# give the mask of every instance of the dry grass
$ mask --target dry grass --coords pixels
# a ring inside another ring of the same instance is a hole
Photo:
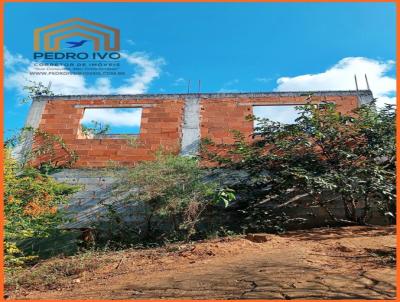
[[[17,290],[21,288],[29,290],[30,289],[56,289],[64,286],[68,283],[71,283],[71,279],[78,278],[82,273],[93,271],[99,267],[104,261],[98,252],[87,252],[74,256],[62,258],[56,258],[49,261],[44,261],[37,264],[33,267],[29,269],[16,270],[7,274],[5,288]]]
[[[285,235],[268,235],[269,241],[258,243],[247,240],[242,236],[205,240],[185,244],[177,243],[155,248],[138,249],[90,251],[74,256],[53,258],[15,273],[7,279],[6,292],[10,299],[155,299],[163,298],[167,289],[170,298],[222,298],[227,299],[240,297],[243,292],[248,293],[246,282],[238,287],[237,280],[258,280],[255,282],[272,284],[278,293],[282,292],[295,298],[299,291],[307,297],[313,298],[318,297],[325,299],[334,297],[357,298],[363,297],[385,299],[394,297],[395,289],[395,238],[394,227],[345,227],[317,229],[302,231],[294,231]],[[268,293],[261,291],[252,293],[251,298],[276,298],[268,288]],[[287,280],[291,280],[297,286],[288,288]],[[213,293],[208,288],[220,287],[220,291]],[[369,283],[368,287],[363,287],[364,281]],[[197,288],[198,292],[194,293],[193,288]],[[364,279],[360,280],[360,271]],[[331,289],[327,291],[325,283]]]

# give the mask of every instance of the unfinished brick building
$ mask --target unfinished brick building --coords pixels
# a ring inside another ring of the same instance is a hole
[[[244,93],[162,94],[132,95],[87,95],[65,96],[44,96],[35,98],[30,109],[26,125],[60,136],[71,150],[75,150],[79,158],[74,165],[77,168],[95,168],[106,167],[111,161],[122,166],[132,165],[139,161],[153,159],[155,151],[161,146],[166,149],[184,155],[194,155],[198,151],[200,139],[208,137],[217,143],[229,144],[234,142],[231,130],[239,130],[246,136],[250,136],[253,130],[253,122],[244,118],[253,112],[254,106],[273,106],[298,105],[310,102],[317,104],[323,102],[332,102],[338,104],[338,111],[347,112],[362,104],[370,102],[374,99],[370,90],[361,91],[339,91],[293,92]],[[82,134],[80,125],[86,109],[98,109],[101,108],[141,108],[140,133],[129,135],[118,135],[114,134],[88,137]],[[132,145],[131,140],[133,136],[136,143]]]
[[[254,113],[263,106],[267,108],[278,106],[275,112],[277,114],[289,106],[304,104],[310,102],[317,104],[323,102],[335,102],[339,111],[347,112],[362,104],[370,102],[374,99],[370,90],[357,91],[284,92],[258,93],[212,93],[190,94],[126,95],[44,96],[35,98],[29,112],[26,125],[61,137],[69,149],[77,152],[78,158],[73,167],[55,173],[51,176],[58,181],[80,185],[84,188],[72,196],[66,209],[74,220],[63,227],[70,228],[88,228],[99,219],[99,215],[107,211],[103,204],[119,205],[113,190],[116,179],[101,169],[110,165],[110,161],[120,167],[130,166],[140,161],[153,159],[157,150],[161,147],[182,155],[196,155],[199,150],[201,138],[208,138],[217,143],[230,144],[234,142],[232,130],[240,130],[249,140],[255,125],[245,117]],[[139,108],[141,112],[138,122],[140,122],[140,130],[134,133],[85,136],[82,130],[82,123],[87,112],[107,108]],[[130,201],[128,210],[125,206],[120,209],[123,213],[135,213],[129,219],[138,224],[144,223],[144,204]],[[326,214],[317,207],[311,209],[313,215],[318,218],[314,224],[325,219]],[[295,208],[296,215],[308,217],[310,209]],[[29,149],[30,144],[24,146]]]

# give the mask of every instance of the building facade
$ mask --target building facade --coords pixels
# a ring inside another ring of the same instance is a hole
[[[232,144],[234,140],[232,130],[241,131],[249,140],[253,130],[253,121],[246,119],[247,115],[252,115],[256,106],[289,106],[306,104],[310,102],[314,104],[325,102],[336,103],[339,112],[346,113],[363,104],[371,102],[373,98],[371,91],[367,90],[359,91],[330,91],[296,92],[242,93],[165,94],[129,95],[87,95],[65,96],[49,96],[35,97],[31,106],[25,126],[37,128],[61,137],[69,149],[74,150],[79,157],[73,166],[77,168],[98,168],[107,167],[111,162],[123,166],[130,166],[140,161],[154,159],[156,151],[161,148],[182,155],[194,155],[198,152],[201,139],[208,138],[218,144]],[[81,125],[85,111],[106,108],[141,108],[139,133],[129,134],[109,134],[89,136],[83,133]]]

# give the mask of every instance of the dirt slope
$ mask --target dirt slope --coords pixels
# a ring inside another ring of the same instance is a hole
[[[184,245],[173,245],[163,248],[147,250],[133,250],[103,254],[94,256],[97,265],[88,265],[87,270],[57,279],[52,285],[34,286],[10,293],[10,298],[25,299],[211,299],[395,299],[395,269],[392,258],[386,256],[393,254],[396,241],[393,227],[345,227],[332,229],[318,229],[293,232],[280,236],[276,235],[256,236],[252,240],[260,241],[265,238],[265,242],[254,242],[242,237],[213,240]],[[51,265],[51,260],[34,268],[31,274],[37,274],[46,265]],[[79,261],[91,261],[95,261],[89,257]],[[68,258],[59,261],[69,262]]]

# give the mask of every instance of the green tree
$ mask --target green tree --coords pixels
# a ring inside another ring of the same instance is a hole
[[[27,254],[18,246],[22,241],[31,238],[44,238],[49,236],[56,231],[63,219],[62,213],[59,209],[59,206],[66,202],[66,197],[70,194],[76,191],[75,187],[59,183],[54,180],[50,177],[41,173],[36,168],[26,168],[21,170],[16,160],[12,158],[10,149],[6,149],[4,163],[4,202],[5,224],[4,249],[5,255],[5,265],[8,270],[21,266],[36,260],[38,255],[31,254]]]
[[[245,189],[251,192],[245,211],[249,215],[264,215],[264,218],[256,218],[260,225],[270,221],[269,212],[265,210],[265,205],[276,203],[279,209],[294,205],[305,198],[311,201],[307,204],[324,208],[334,221],[341,222],[366,224],[373,208],[377,209],[391,221],[395,222],[395,202],[396,198],[395,183],[395,111],[393,106],[388,105],[382,109],[377,109],[373,103],[359,107],[348,114],[341,114],[336,109],[336,104],[307,105],[298,107],[301,113],[295,124],[284,124],[265,119],[250,118],[259,121],[254,133],[254,142],[250,144],[245,143],[242,136],[237,135],[237,141],[234,147],[224,159],[226,167],[248,170],[251,180]],[[331,206],[339,202],[343,204],[345,219],[338,218],[331,210]]]

